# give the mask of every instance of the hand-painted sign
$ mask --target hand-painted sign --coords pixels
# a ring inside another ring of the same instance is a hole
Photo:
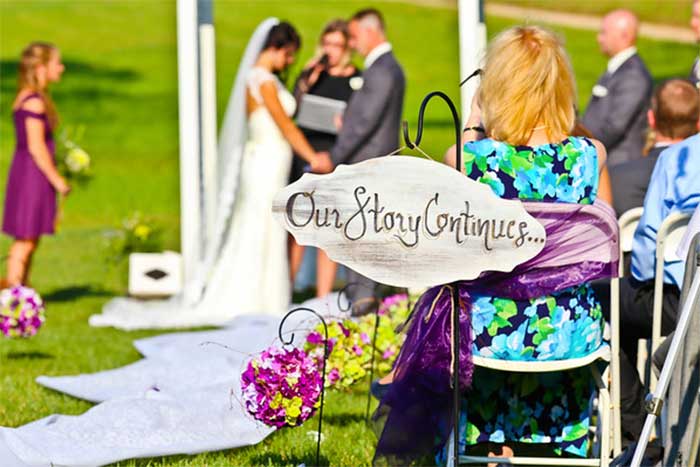
[[[300,244],[316,246],[326,251],[331,258],[380,283],[404,287],[421,287],[477,278],[482,271],[508,271],[538,254],[545,245],[545,228],[525,211],[520,201],[501,199],[494,194],[489,186],[475,181],[442,164],[409,156],[387,156],[348,166],[342,164],[333,173],[325,175],[307,174],[278,193],[273,203],[273,214],[297,240]]]

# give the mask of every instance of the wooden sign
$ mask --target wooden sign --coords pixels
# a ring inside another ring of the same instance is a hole
[[[476,278],[483,271],[508,271],[538,254],[545,245],[545,228],[525,211],[520,201],[500,199],[489,186],[472,180],[448,166],[435,162],[408,156],[386,156],[351,165],[339,165],[333,173],[324,175],[308,174],[279,192],[273,202],[273,216],[303,245],[316,246],[326,251],[330,258],[380,283],[402,287],[423,287]]]

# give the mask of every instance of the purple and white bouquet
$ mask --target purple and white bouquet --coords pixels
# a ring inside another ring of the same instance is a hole
[[[42,299],[34,289],[23,286],[16,286],[0,291],[0,331],[5,336],[10,338],[21,337],[30,337],[35,335],[45,320],[44,308]]]
[[[286,426],[298,426],[311,417],[319,406],[322,382],[321,373],[314,360],[301,349],[294,348],[290,349],[271,347],[249,361],[241,377],[242,398],[246,409],[253,417],[269,426],[280,428]]]

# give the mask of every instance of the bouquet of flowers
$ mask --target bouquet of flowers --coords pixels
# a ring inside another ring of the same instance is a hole
[[[407,294],[397,294],[384,298],[378,310],[379,320],[375,345],[375,370],[378,375],[383,375],[391,371],[394,362],[405,339],[405,335],[397,330],[410,315],[410,303],[415,304],[416,300],[411,300]],[[360,318],[359,326],[362,332],[373,337],[376,316],[372,315],[365,315]],[[371,351],[371,342],[369,347]]]
[[[270,347],[259,355],[250,360],[241,376],[241,385],[243,401],[246,409],[253,417],[269,426],[280,428],[286,426],[298,426],[311,417],[320,405],[321,384],[321,375],[315,361],[303,351],[297,348],[285,349]]]
[[[29,287],[20,286],[16,286],[0,291],[0,331],[5,336],[10,338],[21,337],[30,337],[35,335],[45,320],[43,301],[37,292]]]
[[[122,221],[121,227],[107,232],[106,235],[109,241],[109,248],[114,259],[118,261],[134,252],[156,252],[162,250],[162,230],[151,219],[144,216],[140,212],[135,212]]]
[[[73,131],[70,127],[66,127],[59,135],[57,142],[56,155],[57,153],[57,165],[59,170],[65,177],[74,182],[87,182],[91,176],[91,159],[88,153],[82,148],[78,144],[84,133],[84,126],[80,125]]]
[[[331,322],[328,326],[328,359],[326,365],[327,372],[325,386],[338,389],[347,388],[367,375],[371,361],[371,341],[369,335],[361,330],[358,323],[349,319]],[[305,347],[311,357],[315,359],[320,369],[324,353],[324,338],[322,325],[318,325],[307,337]]]
[[[372,364],[372,338],[374,334],[375,315],[371,314],[360,317],[358,321],[347,319],[330,323],[328,327],[328,337],[329,357],[327,363],[326,387],[340,389],[347,388],[367,375]],[[400,294],[387,297],[382,302],[378,311],[379,321],[377,332],[374,364],[378,375],[388,373],[391,369],[405,338],[397,329],[407,318],[410,312],[408,294]],[[318,325],[306,338],[305,348],[319,363],[323,356],[323,346],[324,342],[322,325]]]

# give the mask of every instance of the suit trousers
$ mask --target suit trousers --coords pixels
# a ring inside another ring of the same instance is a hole
[[[641,282],[629,277],[620,278],[620,343],[621,411],[623,435],[630,440],[637,440],[641,433],[646,415],[644,407],[645,390],[636,366],[638,339],[651,339],[653,315],[654,283],[650,281]],[[667,335],[675,329],[677,318],[680,292],[677,286],[664,283],[662,305],[662,335]],[[610,290],[609,281],[602,281],[592,284],[602,307],[606,320],[610,320]]]
[[[379,302],[377,295],[378,283],[347,267],[347,285],[348,283],[347,294],[348,298],[352,304],[352,316],[360,316],[375,311]]]

